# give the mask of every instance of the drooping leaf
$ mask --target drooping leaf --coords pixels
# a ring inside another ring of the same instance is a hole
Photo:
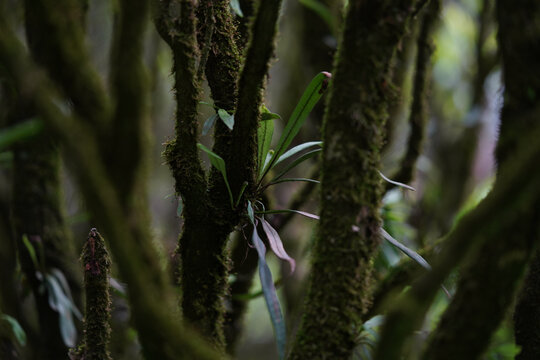
[[[416,252],[410,249],[395,239],[382,228],[380,228],[381,233],[385,239],[412,259],[426,269],[431,270],[431,267],[427,261],[420,255]]]
[[[59,324],[61,336],[63,341],[66,346],[70,347],[74,347],[76,343],[77,335],[77,331],[73,319],[71,311],[65,311],[59,314]]]
[[[265,259],[266,249],[264,244],[257,232],[256,225],[253,228],[252,241],[258,255],[259,274],[265,300],[271,319],[278,349],[279,359],[284,359],[286,340],[286,329],[284,320],[279,301],[270,270]]]
[[[295,269],[296,264],[294,259],[289,256],[285,250],[281,238],[277,232],[266,220],[262,219],[262,226],[265,233],[268,239],[270,247],[276,256],[281,259],[289,262],[291,269],[291,273],[293,273]]]
[[[219,156],[202,144],[198,143],[197,147],[203,151],[208,154],[211,163],[222,175],[229,194],[231,207],[234,207],[234,202],[232,193],[227,177],[225,161]]]
[[[320,220],[320,216],[303,211],[302,211],[290,209],[277,209],[272,210],[269,210],[257,212],[259,214],[270,214],[289,213],[293,213],[297,214],[316,220]]]
[[[234,115],[229,114],[226,110],[222,109],[218,109],[218,115],[219,117],[225,124],[230,130],[232,130],[234,126]]]
[[[13,334],[18,343],[22,346],[26,346],[26,340],[27,340],[25,331],[24,330],[16,319],[6,314],[0,314],[0,319],[1,319],[9,323]]]
[[[203,126],[202,133],[202,135],[207,135],[210,131],[214,125],[217,119],[217,114],[213,114],[206,120]]]
[[[323,150],[319,148],[308,152],[299,157],[295,160],[289,164],[276,176],[270,182],[274,182],[279,179],[289,171],[301,163],[310,158],[316,155]]]
[[[57,279],[60,284],[63,291],[69,301],[67,305],[76,317],[80,320],[82,320],[82,315],[76,306],[73,299],[69,285],[65,276],[58,268],[51,268],[51,274]]]
[[[243,13],[240,6],[239,0],[231,0],[230,3],[230,5],[235,14],[239,16],[239,17],[243,17]]]
[[[31,119],[12,126],[6,128],[0,129],[0,151],[16,142],[28,139],[38,134],[43,130],[44,126],[42,120],[38,119]]]
[[[248,216],[250,220],[253,225],[255,224],[254,213],[253,207],[252,206],[251,201],[248,200],[247,210]]]
[[[257,135],[258,145],[258,159],[259,174],[262,174],[264,167],[264,163],[266,159],[269,152],[274,130],[274,123],[273,119],[269,119],[260,122],[258,129]]]
[[[61,286],[56,278],[50,274],[45,274],[44,282],[47,289],[49,306],[59,314],[59,326],[62,339],[65,345],[69,347],[74,347],[76,342],[77,334],[72,315],[72,313],[74,306],[64,293]]]
[[[320,181],[312,179],[306,178],[281,178],[283,179],[279,179],[268,184],[271,185],[272,185],[285,182],[309,182],[319,184],[320,182]]]
[[[408,185],[400,182],[394,181],[388,178],[383,174],[379,171],[380,176],[387,182],[397,186],[405,188],[412,191],[416,191],[416,189],[411,186]]]
[[[312,142],[307,142],[296,146],[287,151],[282,155],[277,160],[274,165],[274,166],[289,158],[306,149],[315,146],[322,146],[322,141],[314,141]]]
[[[299,131],[309,114],[321,97],[328,84],[331,74],[326,72],[322,72],[315,76],[306,89],[288,121],[279,140],[274,154],[268,166],[265,170],[261,178],[271,169],[277,160],[286,150]]]

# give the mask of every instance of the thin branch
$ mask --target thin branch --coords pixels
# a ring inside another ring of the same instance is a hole
[[[257,144],[257,131],[263,92],[270,61],[273,54],[275,37],[277,30],[277,23],[281,6],[281,0],[261,0],[251,30],[251,38],[249,43],[244,67],[241,74],[238,87],[239,91],[235,117],[235,126],[233,130],[230,152],[231,156],[229,163],[231,177],[230,181],[233,194],[237,194],[245,180],[248,184],[247,197],[251,194],[255,179]]]
[[[127,217],[113,186],[101,161],[98,149],[98,138],[87,124],[63,113],[56,105],[55,97],[57,93],[47,78],[31,63],[22,46],[4,20],[4,16],[0,12],[0,68],[6,78],[11,80],[21,93],[34,101],[37,109],[46,123],[55,133],[65,146],[68,163],[77,177],[78,183],[88,206],[110,239],[111,250],[118,265],[120,274],[130,288],[130,301],[134,322],[138,331],[144,354],[149,358],[174,359],[181,357],[203,359],[217,359],[218,355],[173,316],[175,307],[172,290],[160,267],[157,254],[151,243],[151,238],[149,228],[136,211],[132,217]],[[154,294],[160,294],[160,302],[156,303]]]
[[[430,66],[433,49],[431,38],[434,26],[437,22],[440,10],[440,0],[431,0],[422,17],[422,23],[417,41],[417,45],[416,68],[413,81],[413,91],[411,108],[409,118],[411,129],[405,154],[401,162],[400,169],[397,174],[392,177],[395,181],[407,184],[414,178],[414,173],[417,160],[422,152],[425,135],[425,130],[427,122],[427,101]],[[386,187],[387,191],[396,185],[387,182]]]
[[[156,16],[156,27],[161,35],[171,48],[173,53],[175,82],[174,86],[177,104],[175,126],[175,138],[166,145],[165,156],[173,173],[177,193],[182,195],[186,208],[186,212],[201,208],[200,204],[205,204],[206,195],[206,177],[198,155],[197,144],[198,133],[197,110],[200,93],[200,84],[196,74],[196,62],[199,57],[198,52],[195,25],[195,14],[194,5],[191,0],[176,0],[171,2],[163,1]],[[180,15],[175,17],[174,13],[174,6],[179,7]],[[203,214],[207,210],[202,208]]]
[[[144,40],[144,32],[147,24],[148,0],[134,2],[127,0],[122,0],[119,4],[111,61],[111,87],[113,91],[115,103],[114,116],[108,145],[112,146],[108,168],[121,198],[124,203],[128,195],[133,193],[134,188],[144,154],[147,129],[147,95],[148,83],[143,62]]]
[[[29,46],[36,61],[45,67],[52,78],[59,86],[62,91],[73,103],[74,109],[80,119],[91,124],[100,135],[106,134],[111,107],[99,75],[91,63],[85,44],[83,24],[84,10],[80,1],[72,0],[63,0],[59,1],[51,0],[42,1],[38,0],[25,0],[26,29]]]

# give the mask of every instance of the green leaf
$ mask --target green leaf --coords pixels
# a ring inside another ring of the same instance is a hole
[[[210,107],[214,108],[214,105],[211,103],[203,101],[199,101],[199,104],[205,105]]]
[[[10,325],[12,332],[14,335],[17,341],[21,346],[25,346],[26,344],[27,339],[26,334],[25,332],[16,319],[6,314],[0,314],[0,319],[7,321]]]
[[[251,202],[251,201],[248,200],[247,210],[248,216],[248,217],[253,225],[255,225],[254,212]]]
[[[292,148],[279,157],[275,163],[274,166],[275,166],[285,160],[308,148],[315,146],[322,146],[322,141],[314,141],[312,142],[308,142],[300,144]]]
[[[274,130],[274,121],[271,119],[260,122],[258,129],[257,135],[258,141],[258,159],[259,174],[262,174],[264,167],[264,163],[266,159],[269,152]]]
[[[279,183],[288,182],[309,182],[319,184],[320,182],[320,181],[312,179],[306,178],[282,178],[268,184],[269,185],[274,185]]]
[[[234,115],[229,114],[226,110],[222,109],[218,109],[218,115],[219,117],[225,124],[230,130],[232,130],[234,126]]]
[[[410,249],[396,240],[382,228],[380,228],[381,233],[385,239],[408,256],[419,264],[426,269],[431,270],[431,267],[427,261],[420,255],[416,252]]]
[[[322,72],[315,76],[306,89],[288,121],[286,126],[278,142],[276,150],[269,164],[265,169],[261,177],[261,180],[274,165],[278,158],[283,155],[290,144],[299,131],[311,111],[321,97],[328,84],[331,74],[327,72]]]
[[[252,237],[253,244],[256,249],[259,259],[259,274],[265,300],[271,319],[278,349],[279,359],[284,359],[285,354],[286,336],[286,328],[279,301],[270,270],[265,259],[266,249],[263,242],[257,232],[256,226],[254,226]]]
[[[320,216],[303,211],[302,211],[290,209],[277,209],[272,210],[269,210],[257,212],[257,214],[272,214],[289,213],[293,213],[297,214],[316,220],[320,220]]]
[[[317,154],[323,150],[321,149],[316,149],[311,151],[304,154],[291,163],[286,166],[279,174],[270,181],[270,183],[272,183],[279,179],[289,171],[301,163]]]
[[[214,125],[217,119],[217,114],[214,114],[208,118],[205,122],[203,126],[202,133],[203,137],[205,135],[207,135]]]
[[[239,203],[241,199],[244,192],[248,185],[248,182],[246,181],[244,181],[241,188],[237,199],[234,205],[235,207],[238,206]]]
[[[198,143],[197,147],[206,153],[209,157],[211,163],[217,170],[221,172],[222,175],[229,194],[231,207],[234,208],[234,204],[232,192],[227,178],[226,168],[225,161],[218,155],[206,147],[202,144]]]
[[[24,244],[28,252],[35,269],[39,268],[38,260],[36,254],[35,249],[33,245],[29,240],[26,234],[23,234],[22,237],[23,244]]]
[[[42,120],[38,119],[32,119],[0,130],[0,151],[16,142],[28,139],[37,135],[43,130],[44,126]]]
[[[230,5],[235,14],[239,16],[239,17],[243,17],[243,13],[240,6],[239,0],[231,0],[230,3]]]

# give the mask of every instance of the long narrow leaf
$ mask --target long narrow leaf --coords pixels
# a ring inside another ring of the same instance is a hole
[[[416,252],[410,249],[395,239],[382,228],[379,228],[382,234],[385,239],[404,253],[423,267],[431,271],[431,267],[427,261],[420,255]]]
[[[308,148],[315,146],[322,146],[322,141],[315,141],[311,142],[307,142],[302,144],[300,144],[292,148],[279,157],[275,163],[274,166],[278,164],[292,156]]]
[[[33,245],[29,240],[27,235],[23,233],[22,238],[23,244],[24,244],[27,250],[35,269],[38,269],[39,267],[38,261],[34,246]]]
[[[254,227],[252,237],[253,244],[258,254],[259,260],[259,274],[264,296],[273,326],[279,355],[279,359],[284,359],[286,340],[286,329],[284,320],[279,301],[270,270],[265,259],[266,249],[264,244],[258,234],[255,225]]]
[[[293,213],[301,215],[312,219],[318,220],[321,218],[317,215],[302,211],[290,209],[279,209],[277,210],[269,210],[258,212],[256,213],[261,214],[272,214],[289,213]]]
[[[395,239],[382,228],[380,228],[382,234],[385,239],[400,250],[427,270],[431,270],[431,267],[427,261],[420,255],[416,252],[408,248],[404,245],[399,242]],[[441,287],[446,296],[450,299],[451,295],[444,285],[441,285]]]
[[[278,142],[276,150],[268,166],[261,177],[262,179],[271,168],[277,160],[286,150],[299,131],[309,114],[321,97],[328,84],[331,74],[327,72],[322,72],[315,76],[306,89],[288,121],[286,126]]]
[[[26,334],[25,332],[16,319],[6,314],[0,314],[0,319],[7,321],[10,325],[12,332],[14,335],[17,341],[20,345],[25,346],[26,344]]]
[[[230,199],[231,207],[234,207],[234,202],[232,193],[227,177],[225,161],[218,155],[206,147],[202,144],[198,143],[197,147],[203,151],[208,154],[211,163],[216,169],[220,171],[223,177],[225,184],[227,188]]]
[[[203,126],[202,133],[202,135],[207,135],[214,125],[216,121],[218,116],[217,114],[213,114],[206,120]]]
[[[38,119],[32,119],[0,130],[0,149],[3,149],[18,141],[26,140],[38,134],[43,130],[44,126],[42,120]]]
[[[251,202],[251,201],[248,200],[247,210],[248,216],[252,224],[255,225],[254,212]]]
[[[260,122],[257,135],[258,139],[258,158],[259,174],[263,174],[262,173],[264,169],[264,164],[266,159],[269,152],[274,130],[274,119],[268,119]]]
[[[63,273],[57,268],[51,268],[51,275],[55,277],[61,286],[62,289],[68,300],[69,300],[68,305],[71,310],[76,317],[80,320],[82,320],[82,314],[76,306],[74,302],[68,282]]]
[[[267,221],[263,219],[262,224],[263,229],[268,239],[269,244],[272,250],[277,257],[281,259],[289,262],[291,269],[291,273],[293,273],[295,269],[296,264],[294,259],[289,256],[285,250],[281,239],[278,233]]]
[[[275,177],[270,182],[274,182],[280,178],[284,175],[289,171],[301,163],[310,158],[316,155],[323,150],[319,148],[306,153],[301,156],[289,164]]]
[[[400,182],[394,181],[388,178],[383,174],[379,171],[380,176],[387,182],[397,186],[405,188],[412,191],[416,191],[416,189],[411,186],[408,185]]]
[[[72,309],[71,302],[64,293],[60,284],[54,276],[50,274],[45,274],[45,284],[47,288],[49,305],[54,310],[58,312],[59,316],[59,324],[61,336],[63,341],[66,346],[71,347],[75,346],[77,334],[72,315]]]
[[[277,180],[270,183],[267,185],[272,185],[285,182],[309,182],[319,184],[320,182],[320,181],[312,179],[306,178],[284,178]]]

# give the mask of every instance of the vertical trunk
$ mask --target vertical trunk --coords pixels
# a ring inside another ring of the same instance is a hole
[[[384,128],[387,117],[387,102],[395,95],[391,81],[391,61],[414,13],[418,2],[412,1],[375,1],[350,1],[335,66],[332,87],[323,124],[323,149],[321,203],[321,218],[318,238],[314,246],[311,278],[304,315],[290,358],[303,359],[348,358],[353,350],[361,315],[369,309],[372,261],[380,241],[379,228],[381,224],[379,213],[382,191],[382,186],[378,170],[380,166],[380,152],[384,137]]]

